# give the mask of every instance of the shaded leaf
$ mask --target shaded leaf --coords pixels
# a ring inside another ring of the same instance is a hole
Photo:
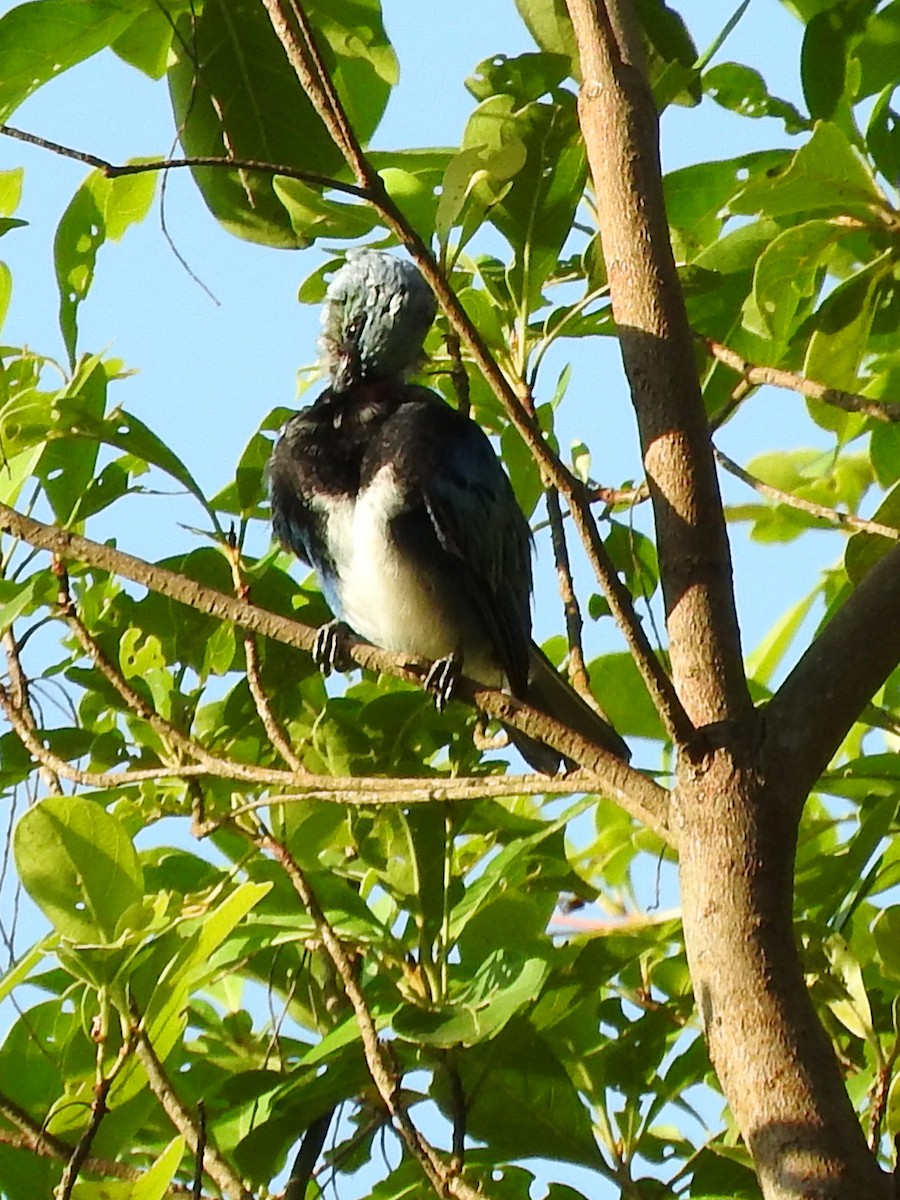
[[[308,170],[331,177],[343,172],[343,158],[313,107],[286,56],[263,6],[252,0],[207,0],[198,19],[184,17],[178,24],[174,46],[176,59],[167,76],[180,139],[187,155],[231,157]],[[396,76],[396,62],[385,33],[377,0],[321,0],[307,6],[321,50],[356,135],[365,143],[377,127]],[[258,171],[195,168],[193,176],[210,211],[231,232],[253,241],[290,249],[309,243],[309,218],[295,209],[295,218],[304,232],[298,233],[275,188],[273,174]]]
[[[539,1156],[596,1167],[599,1155],[587,1110],[559,1058],[523,1017],[513,1019],[493,1041],[477,1044],[455,1060],[466,1102],[467,1132],[490,1145],[492,1152],[502,1158],[531,1158]],[[449,1118],[453,1107],[444,1076],[436,1075],[431,1095]]]

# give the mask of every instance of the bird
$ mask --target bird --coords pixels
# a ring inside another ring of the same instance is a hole
[[[425,680],[441,708],[461,671],[485,687],[503,689],[538,708],[626,762],[631,755],[620,735],[573,690],[531,638],[532,534],[508,478],[486,434],[475,421],[408,377],[423,361],[423,343],[437,313],[434,296],[415,264],[383,250],[352,249],[327,288],[322,316],[321,356],[331,382],[313,402],[286,422],[269,462],[268,475],[274,536],[283,547],[314,568],[327,603],[338,623],[382,649],[421,656],[435,663]],[[562,755],[538,741],[510,728],[510,737],[532,769],[551,775],[559,771]],[[334,658],[334,643],[327,634],[316,642],[319,659]]]

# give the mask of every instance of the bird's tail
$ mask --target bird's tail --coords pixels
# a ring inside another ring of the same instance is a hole
[[[603,747],[611,753],[626,762],[631,758],[629,748],[617,732],[578,695],[541,650],[532,642],[529,659],[528,703],[541,710],[587,739]],[[546,745],[514,730],[509,730],[512,741],[529,764],[537,771],[548,774],[556,774],[562,755]]]

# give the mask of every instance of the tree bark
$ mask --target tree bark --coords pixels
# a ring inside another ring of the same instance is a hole
[[[773,707],[775,720],[767,723],[753,708],[746,688],[723,512],[687,320],[668,236],[659,165],[657,123],[628,0],[567,0],[581,58],[580,117],[593,177],[611,297],[641,435],[653,503],[674,679],[683,706],[704,735],[705,755],[681,753],[671,821],[679,846],[684,933],[694,989],[719,1081],[753,1157],[766,1200],[889,1200],[894,1185],[869,1151],[840,1075],[834,1052],[809,1000],[792,928],[793,865],[798,823],[806,793],[859,710],[889,670],[893,644],[880,654],[870,651],[851,699],[832,710],[821,692],[823,665],[841,630],[827,637]],[[879,613],[897,602],[874,585],[875,598],[856,602],[859,613]],[[780,726],[780,716],[812,717],[812,729],[791,739]],[[865,622],[852,614],[846,629],[859,631]]]
[[[635,408],[657,531],[673,675],[680,698],[696,726],[749,720],[753,712],[745,680],[732,583],[730,554],[711,445],[696,372],[692,339],[669,240],[658,155],[658,121],[626,10],[590,0],[568,0],[583,68],[579,113],[598,203],[600,231],[614,314]]]

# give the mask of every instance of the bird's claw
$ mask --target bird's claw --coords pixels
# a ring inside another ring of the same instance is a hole
[[[433,693],[435,705],[438,712],[442,713],[450,699],[462,672],[462,658],[458,651],[434,662],[430,668],[425,678],[424,685],[427,690]]]
[[[312,649],[313,660],[326,677],[333,671],[344,672],[352,665],[347,652],[346,641],[351,631],[344,621],[334,620],[317,629]]]

